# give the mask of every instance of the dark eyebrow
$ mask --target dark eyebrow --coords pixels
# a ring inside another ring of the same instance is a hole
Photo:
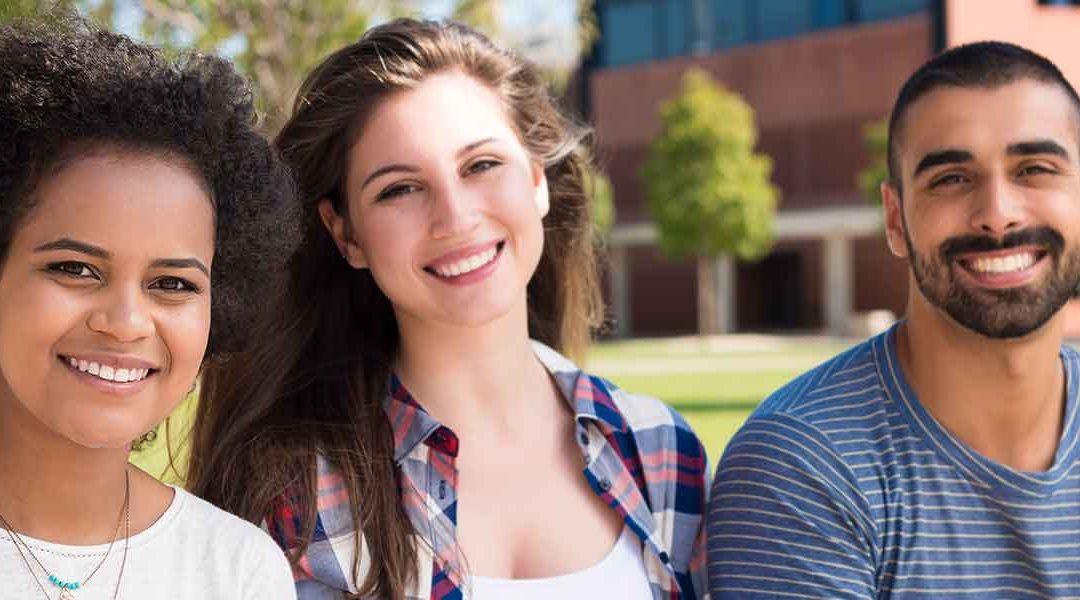
[[[63,238],[37,246],[34,250],[36,252],[44,252],[58,250],[68,250],[78,252],[99,258],[106,259],[110,258],[110,253],[103,249],[89,244],[68,238]]]
[[[419,172],[419,168],[411,165],[399,164],[392,164],[378,168],[368,176],[360,186],[361,191],[373,180],[389,173],[399,172],[414,173]]]
[[[920,160],[915,169],[913,177],[917,177],[922,172],[937,165],[948,164],[963,163],[972,161],[974,157],[969,151],[954,149],[946,149],[939,151],[931,152],[927,154]]]
[[[87,243],[67,238],[57,240],[40,245],[34,248],[34,252],[43,252],[59,250],[65,250],[78,252],[102,259],[107,260],[111,258],[111,254],[105,250]],[[176,258],[157,259],[150,265],[154,268],[195,268],[202,272],[208,277],[211,276],[208,269],[200,260],[193,258],[180,259]]]
[[[1069,155],[1065,148],[1051,140],[1035,140],[1010,144],[1006,149],[1007,154],[1023,156],[1047,154],[1058,156],[1069,161]]]
[[[493,141],[498,141],[493,137],[488,137],[471,143],[461,148],[456,154],[459,158],[462,155],[467,153],[480,146]]]
[[[200,271],[209,278],[210,276],[209,270],[202,262],[195,258],[189,258],[185,259],[157,259],[150,265],[154,268],[194,268]]]

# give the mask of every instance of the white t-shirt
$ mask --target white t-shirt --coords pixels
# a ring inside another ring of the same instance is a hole
[[[296,600],[295,588],[288,563],[283,553],[268,535],[257,527],[176,487],[174,498],[166,512],[150,527],[130,538],[118,599],[151,598],[158,600]],[[82,546],[60,545],[22,536],[44,566],[61,579],[82,581],[104,557],[108,545]],[[0,528],[0,598],[7,600],[45,600],[8,533]],[[77,600],[108,600],[113,597],[123,553],[123,540],[117,540],[107,560],[87,584],[72,593]],[[48,582],[32,559],[27,556],[49,597],[55,599],[61,590]]]
[[[639,538],[625,527],[612,550],[598,563],[581,571],[553,577],[529,579],[507,579],[473,576],[471,582],[474,600],[591,600],[607,598],[623,600],[652,600],[653,596],[644,566],[642,544]]]

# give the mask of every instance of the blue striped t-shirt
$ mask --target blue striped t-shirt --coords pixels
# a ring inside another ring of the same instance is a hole
[[[1046,472],[1020,472],[982,457],[949,434],[919,402],[901,372],[894,346],[896,327],[853,348],[796,379],[765,401],[730,442],[715,476],[708,516],[708,569],[713,600],[733,598],[891,598],[1080,598],[1080,472],[1078,468],[1077,369],[1080,354],[1066,346],[1061,349],[1067,384],[1065,423],[1053,466]]]

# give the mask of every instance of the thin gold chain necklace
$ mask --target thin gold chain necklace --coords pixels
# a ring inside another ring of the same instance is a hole
[[[17,532],[4,517],[0,514],[0,524],[7,532],[11,536],[12,542],[42,594],[46,599],[51,600],[42,583],[27,557],[28,555],[46,576],[48,581],[61,589],[58,600],[75,600],[74,591],[86,585],[105,563],[115,543],[120,531],[121,523],[124,527],[124,549],[119,573],[113,596],[114,600],[117,596],[126,561],[130,528],[130,482],[129,473],[125,468],[125,495],[114,533],[104,556],[87,576],[80,582],[68,582],[57,577],[49,572],[34,553],[26,541]]]

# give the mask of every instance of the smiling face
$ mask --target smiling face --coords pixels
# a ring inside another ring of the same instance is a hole
[[[458,71],[432,75],[414,88],[388,96],[365,120],[365,127],[350,153],[346,186],[347,216],[338,215],[326,200],[320,206],[321,215],[339,247],[354,267],[369,268],[380,289],[390,300],[399,319],[459,326],[479,326],[517,310],[525,318],[525,289],[539,261],[543,246],[542,216],[547,212],[548,193],[542,167],[532,160],[515,133],[502,102],[489,88]]]
[[[210,269],[214,246],[214,219],[209,197],[191,171],[159,158],[107,153],[78,158],[44,181],[37,189],[35,206],[14,233],[0,276],[0,416],[5,428],[23,426],[91,448],[122,448],[159,422],[182,400],[198,373],[210,331]]]
[[[1019,338],[1036,330],[1053,317],[1069,298],[1080,280],[1080,178],[1077,112],[1066,93],[1056,86],[1024,79],[994,88],[941,87],[914,102],[905,117],[898,147],[904,197],[888,184],[883,186],[888,241],[893,253],[910,259],[918,291],[912,301],[927,302],[966,328],[991,338]]]

